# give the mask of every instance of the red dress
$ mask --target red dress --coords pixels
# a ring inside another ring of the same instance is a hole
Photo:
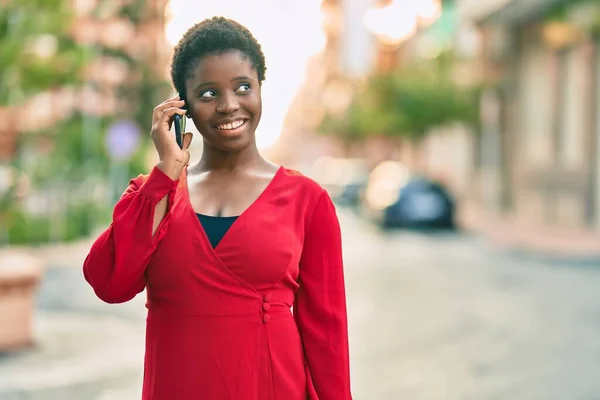
[[[99,298],[110,303],[126,302],[145,289],[147,293],[146,353],[144,367],[143,400],[351,400],[346,307],[339,223],[334,206],[326,192],[313,181],[297,172],[280,167],[272,181],[257,199],[234,223],[214,250],[190,204],[184,171],[180,180],[173,181],[156,167],[148,176],[140,176],[132,180],[129,187],[115,207],[112,225],[94,242],[83,268],[85,277]],[[155,205],[167,194],[170,207],[153,237],[151,233]]]

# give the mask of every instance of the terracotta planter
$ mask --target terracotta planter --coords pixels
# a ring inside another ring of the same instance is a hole
[[[12,350],[31,345],[33,341],[33,319],[35,308],[35,294],[42,275],[42,269],[39,260],[24,253],[8,251],[0,251],[0,351]]]

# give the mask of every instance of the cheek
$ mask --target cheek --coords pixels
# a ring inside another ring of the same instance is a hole
[[[259,94],[254,100],[252,105],[253,107],[253,111],[256,116],[260,117],[262,113],[262,99]]]
[[[201,125],[207,124],[214,112],[212,107],[210,103],[197,103],[193,109],[192,114],[195,123]]]

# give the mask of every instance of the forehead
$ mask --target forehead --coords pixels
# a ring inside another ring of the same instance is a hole
[[[237,50],[233,50],[218,54],[208,54],[200,58],[191,69],[187,80],[193,84],[198,84],[204,81],[219,82],[228,82],[240,76],[246,76],[258,80],[257,72],[250,58],[245,54]]]

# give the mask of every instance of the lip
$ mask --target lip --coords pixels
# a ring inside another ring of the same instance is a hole
[[[218,127],[216,126],[221,125],[232,123],[239,121],[244,121],[250,119],[247,117],[237,117],[235,118],[228,118],[220,120],[213,124],[214,127]]]
[[[233,136],[237,136],[244,130],[248,123],[249,119],[247,118],[238,118],[234,119],[229,119],[220,121],[213,125],[213,129],[223,136],[227,136],[229,137]],[[238,121],[243,121],[242,125],[234,129],[228,129],[230,130],[223,129],[219,129],[218,126],[221,125],[230,124]]]

